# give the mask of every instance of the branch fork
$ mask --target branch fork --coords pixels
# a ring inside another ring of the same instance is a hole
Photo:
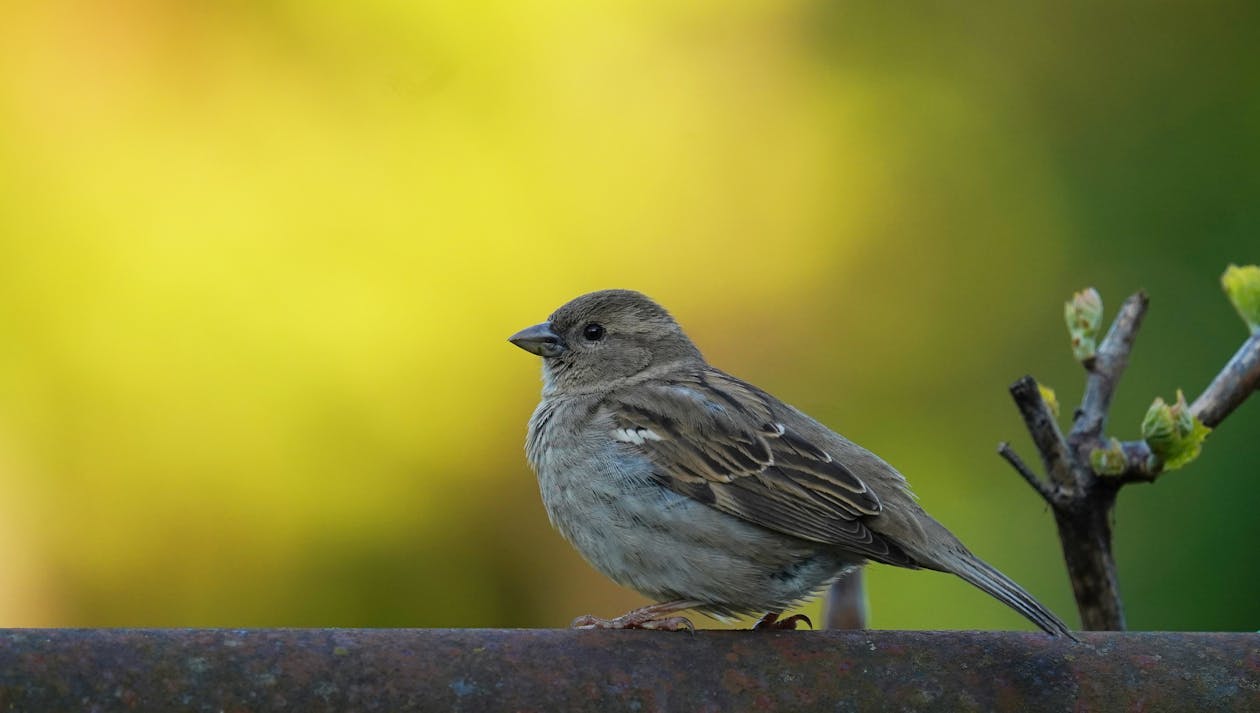
[[[1123,630],[1125,625],[1111,545],[1114,503],[1122,485],[1154,481],[1164,469],[1164,463],[1146,440],[1119,441],[1104,434],[1112,399],[1150,302],[1143,291],[1132,295],[1123,304],[1100,345],[1094,351],[1091,336],[1101,319],[1101,302],[1093,289],[1078,293],[1066,307],[1073,348],[1087,375],[1081,405],[1075,412],[1070,432],[1063,434],[1035,379],[1027,375],[1010,386],[1010,392],[1041,457],[1045,477],[1039,476],[1004,441],[997,451],[1054,511],[1066,563],[1085,630]],[[1190,417],[1213,429],[1260,386],[1260,332],[1254,332],[1189,408]],[[1095,462],[1107,464],[1102,473],[1096,470]]]

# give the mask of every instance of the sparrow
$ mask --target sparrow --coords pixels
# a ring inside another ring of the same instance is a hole
[[[509,342],[542,358],[542,397],[528,424],[525,454],[537,476],[542,500],[552,525],[598,571],[655,602],[610,620],[585,615],[572,622],[575,628],[695,629],[679,612],[693,610],[718,618],[761,614],[756,628],[794,628],[804,616],[778,617],[812,597],[837,578],[868,562],[953,573],[1014,609],[1049,634],[1072,636],[1064,623],[1017,584],[970,552],[961,541],[920,507],[905,478],[884,460],[759,388],[709,365],[669,312],[643,294],[627,290],[605,290],[579,296],[556,310],[547,321],[511,335]]]

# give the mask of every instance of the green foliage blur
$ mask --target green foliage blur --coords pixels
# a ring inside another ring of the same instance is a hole
[[[1136,439],[1145,409],[1156,394],[1198,394],[1248,333],[1218,285],[1226,264],[1260,263],[1260,5],[1253,3],[839,3],[815,1],[243,3],[49,0],[0,8],[0,626],[561,626],[580,613],[615,615],[644,601],[597,576],[549,527],[521,448],[537,393],[539,363],[504,340],[575,295],[601,287],[637,287],[669,306],[714,363],[772,391],[886,457],[908,475],[926,507],[980,553],[1073,623],[1077,621],[1050,514],[994,451],[1005,438],[1036,462],[1005,388],[1027,372],[1056,389],[1068,419],[1083,384],[1060,314],[1074,290],[1097,286],[1109,320],[1126,294],[1145,287],[1152,306],[1113,412],[1111,435]],[[1116,548],[1131,627],[1139,629],[1260,629],[1259,399],[1253,399],[1212,433],[1194,464],[1120,496]],[[1016,614],[947,575],[873,567],[868,576],[874,625],[883,628],[1029,628]]]

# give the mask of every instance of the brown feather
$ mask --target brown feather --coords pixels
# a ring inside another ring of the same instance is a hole
[[[906,566],[915,564],[896,544],[869,529],[863,521],[883,510],[878,496],[845,465],[783,423],[785,414],[776,413],[776,401],[759,389],[711,367],[699,367],[694,371],[636,385],[635,389],[611,393],[603,402],[616,429],[649,431],[657,437],[623,444],[647,456],[657,466],[657,477],[665,487],[757,525],[801,539],[839,546],[878,561]]]

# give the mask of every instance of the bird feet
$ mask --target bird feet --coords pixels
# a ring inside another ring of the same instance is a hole
[[[691,621],[683,616],[670,616],[675,612],[695,606],[695,602],[681,602],[655,604],[635,610],[613,619],[604,619],[589,615],[578,616],[570,625],[573,629],[635,629],[695,632],[695,628]]]
[[[812,622],[806,615],[800,614],[793,615],[781,620],[779,618],[782,612],[769,612],[760,619],[753,627],[753,631],[776,630],[796,630],[797,624],[803,622],[808,628],[813,629]]]

